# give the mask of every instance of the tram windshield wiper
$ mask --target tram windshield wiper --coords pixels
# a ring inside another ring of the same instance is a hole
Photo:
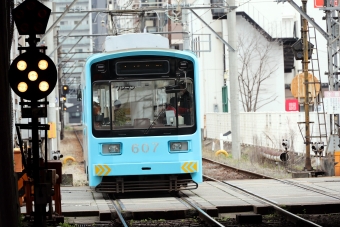
[[[144,135],[148,134],[149,130],[151,129],[154,124],[155,126],[156,121],[157,121],[161,114],[165,113],[165,110],[164,110],[160,111],[160,112],[156,118],[155,120],[154,118],[154,120],[150,125],[147,130],[144,131]]]

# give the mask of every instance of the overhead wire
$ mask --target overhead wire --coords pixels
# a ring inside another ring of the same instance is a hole
[[[228,12],[224,14],[215,20],[212,20],[209,24],[209,25],[216,22],[217,21],[218,21],[229,13],[230,12]],[[194,30],[195,33],[207,27],[208,26],[202,26],[201,28],[196,30],[195,32]],[[239,5],[240,6],[241,6],[248,3],[252,1],[253,0],[249,0]],[[207,10],[202,14],[198,16],[201,17],[206,14],[206,13],[210,11],[210,9]],[[193,22],[194,21],[198,19],[199,18],[196,18],[188,22],[188,24]],[[173,44],[177,44],[180,42],[178,41]],[[226,1],[223,2],[225,2],[229,5]],[[234,10],[236,9],[233,9],[230,11]]]

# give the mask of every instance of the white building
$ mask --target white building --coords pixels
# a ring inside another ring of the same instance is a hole
[[[228,9],[196,9],[194,10],[201,20],[188,10],[178,8],[186,3],[193,7],[208,6],[213,4],[227,5],[221,1],[206,0],[188,1],[172,1],[170,6],[166,1],[137,1],[114,1],[108,0],[108,9],[146,9],[144,16],[136,14],[129,16],[115,16],[113,21],[109,25],[109,30],[113,34],[120,34],[132,32],[170,32],[163,35],[171,37],[171,44],[181,49],[183,44],[183,35],[171,34],[171,32],[180,31],[189,32],[190,44],[189,49],[195,52],[200,60],[201,77],[203,82],[201,87],[202,93],[203,114],[210,112],[226,112],[228,107],[224,97],[227,89],[229,93],[229,78],[236,75],[229,75],[228,47],[216,37],[215,32],[228,42],[228,32],[226,20]],[[239,39],[239,46],[233,48],[239,51],[238,64],[239,72],[243,71],[244,79],[248,76],[254,76],[269,77],[262,82],[258,92],[257,105],[247,109],[240,100],[240,111],[258,111],[262,112],[269,111],[285,111],[285,100],[293,97],[289,89],[292,79],[302,71],[301,61],[295,61],[291,47],[301,36],[301,15],[288,3],[279,3],[267,1],[252,0],[254,1],[235,1],[237,19],[235,31]],[[318,49],[319,71],[314,73],[317,78],[321,77],[321,82],[327,83],[328,79],[324,72],[328,72],[326,39],[312,28],[310,28],[310,41]],[[322,19],[324,12],[314,7],[314,2],[310,1],[307,4],[307,13],[326,31],[326,22]],[[161,6],[163,10],[146,11],[149,7]],[[246,62],[240,59],[250,57],[250,61]],[[316,58],[317,54],[314,49],[312,58]],[[211,27],[213,31],[204,24],[202,20]],[[248,92],[241,89],[240,94]],[[253,91],[251,96],[255,96],[257,92]],[[245,71],[243,63],[247,63]],[[171,7],[176,9],[171,11]],[[169,19],[173,23],[168,23]],[[186,22],[186,26],[181,26]],[[247,50],[244,48],[252,48]]]

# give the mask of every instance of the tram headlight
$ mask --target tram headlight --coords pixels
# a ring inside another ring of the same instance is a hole
[[[105,154],[121,154],[121,143],[114,143],[112,144],[103,144],[102,147],[102,153]]]
[[[170,152],[178,152],[189,151],[188,141],[170,141],[169,146],[170,144]]]

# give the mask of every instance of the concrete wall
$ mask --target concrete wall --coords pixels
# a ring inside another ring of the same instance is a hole
[[[283,138],[291,141],[291,150],[300,153],[305,153],[305,146],[302,134],[305,135],[305,124],[300,124],[302,136],[297,122],[304,122],[304,112],[263,112],[261,113],[241,113],[240,116],[240,137],[241,144],[255,145],[278,149],[282,148],[281,143]],[[206,113],[205,137],[212,139],[220,139],[220,134],[231,130],[231,121],[230,114],[226,113]],[[320,135],[317,117],[317,113],[314,112],[310,114],[310,121],[315,123],[311,125],[311,135]],[[232,138],[232,132],[225,140],[231,142]],[[312,142],[320,142],[316,139],[312,139]],[[329,125],[328,117],[326,117],[327,125]],[[322,134],[326,133],[321,128]],[[328,135],[329,133],[329,129],[327,129]],[[322,141],[326,144],[325,140]]]

